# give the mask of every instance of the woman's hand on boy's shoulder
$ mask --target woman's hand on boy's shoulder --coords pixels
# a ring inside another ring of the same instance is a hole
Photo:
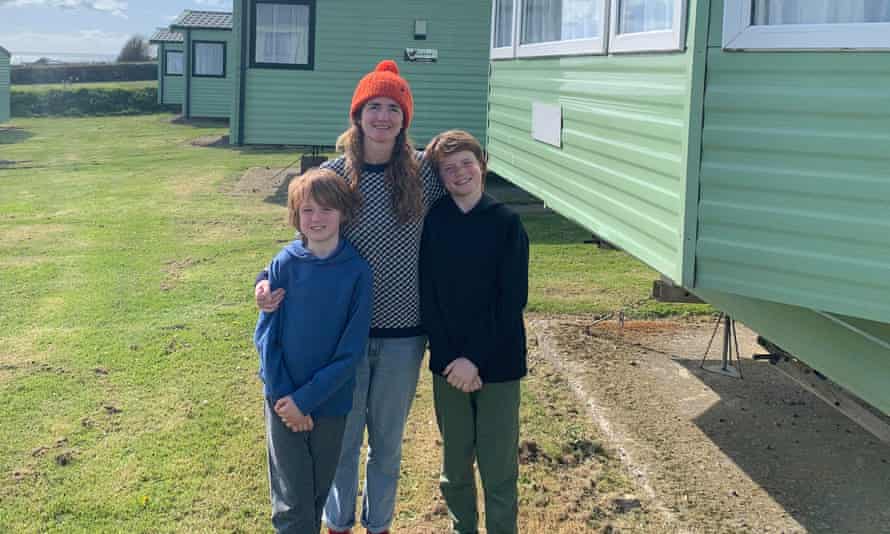
[[[269,313],[276,312],[285,295],[285,290],[281,288],[271,291],[269,280],[261,280],[255,287],[255,299],[257,307],[262,311]]]

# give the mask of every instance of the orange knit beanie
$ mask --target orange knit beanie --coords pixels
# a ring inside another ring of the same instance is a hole
[[[352,100],[350,111],[350,118],[354,117],[368,100],[378,97],[387,97],[393,99],[401,107],[403,114],[403,128],[407,129],[413,114],[413,98],[410,87],[405,79],[400,76],[397,64],[392,60],[383,60],[376,66],[375,70],[365,75],[356,86]]]

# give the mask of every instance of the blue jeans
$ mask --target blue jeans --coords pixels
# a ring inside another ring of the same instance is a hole
[[[340,459],[324,510],[324,521],[330,529],[345,531],[355,524],[355,508],[359,479],[358,467],[365,428],[367,427],[369,443],[365,477],[361,523],[369,532],[378,533],[389,529],[392,521],[400,471],[401,449],[404,428],[415,393],[426,342],[426,336],[405,338],[371,338],[368,343],[367,356],[360,361],[357,368],[353,407],[347,418]]]

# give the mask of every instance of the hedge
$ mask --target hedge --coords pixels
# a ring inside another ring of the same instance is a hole
[[[10,97],[11,116],[16,117],[57,116],[88,116],[150,113],[162,111],[170,111],[179,108],[158,104],[157,87],[130,89],[104,89],[98,88],[69,90],[53,89],[43,92],[28,92],[12,90]]]
[[[39,65],[14,65],[11,70],[11,84],[45,84],[71,82],[85,83],[90,82],[157,80],[158,67],[156,62],[143,63],[85,64]]]

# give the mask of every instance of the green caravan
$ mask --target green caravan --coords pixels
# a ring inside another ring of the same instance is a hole
[[[463,128],[484,139],[485,133],[490,0],[455,0],[448,2],[416,0],[234,0],[235,83],[236,87],[230,137],[234,144],[281,144],[330,147],[349,124],[348,111],[353,91],[359,79],[382,59],[394,59],[412,88],[416,107],[410,134],[421,147],[438,132],[452,128]]]
[[[9,121],[10,117],[10,96],[11,74],[11,54],[4,48],[0,45],[0,124]]]
[[[491,170],[535,194],[560,213],[621,248],[747,325],[887,415],[890,410],[890,137],[890,0],[576,0],[570,3],[535,0],[495,0],[492,11],[487,142]]]
[[[183,100],[182,113],[185,118],[230,118],[232,107],[233,81],[233,69],[232,13],[227,12],[185,10],[170,26],[170,30],[183,35]]]
[[[184,66],[183,34],[160,27],[150,38],[150,43],[157,46],[158,70],[158,102],[163,105],[182,105],[184,96]]]

